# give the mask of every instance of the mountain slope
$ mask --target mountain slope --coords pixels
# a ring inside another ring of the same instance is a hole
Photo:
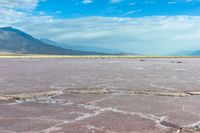
[[[198,51],[195,51],[191,53],[190,52],[190,56],[200,56],[200,50],[196,50]]]
[[[105,53],[116,54],[120,54],[124,53],[113,49],[111,49],[105,48],[92,46],[76,45],[61,44],[51,40],[44,38],[40,39],[41,41],[47,44],[51,44],[52,45],[61,47],[67,49],[77,50],[82,51],[87,51],[98,52]]]
[[[188,51],[181,51],[170,55],[175,56],[200,56],[200,50],[195,50],[191,51],[192,50]]]
[[[180,51],[172,54],[169,54],[169,56],[190,56],[188,55],[192,54],[193,51],[189,51],[185,50],[184,51]]]
[[[19,54],[41,54],[60,55],[101,55],[104,53],[90,52],[74,50],[70,50],[55,46],[54,46],[47,44],[17,29],[15,29],[11,27],[2,27],[4,28],[0,28],[0,52],[21,53]]]

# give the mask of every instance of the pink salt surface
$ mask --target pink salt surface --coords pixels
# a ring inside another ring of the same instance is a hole
[[[200,123],[200,95],[181,97],[162,96],[147,94],[136,94],[128,92],[138,91],[165,92],[172,93],[177,92],[200,91],[200,59],[146,59],[142,62],[138,59],[0,59],[0,92],[1,96],[5,95],[27,93],[35,93],[43,91],[62,90],[63,94],[58,94],[54,96],[46,96],[37,98],[0,101],[0,133],[94,133],[112,133],[110,132],[123,133],[135,132],[142,133],[170,133],[178,131],[179,127],[188,128],[193,128]],[[179,61],[184,63],[175,63]],[[185,129],[181,131],[187,132]]]
[[[75,123],[69,124],[64,125],[61,130],[61,131],[68,132],[66,131],[72,132],[76,132],[76,130],[77,128],[86,127],[89,129],[94,131],[95,132],[117,132],[124,133],[135,132],[139,132],[143,133],[150,132],[161,133],[159,132],[167,131],[167,129],[163,129],[159,127],[156,126],[155,123],[150,120],[143,118],[138,117],[137,115],[133,116],[127,115],[126,114],[114,113],[111,111],[107,111],[109,112],[105,112],[97,116]]]

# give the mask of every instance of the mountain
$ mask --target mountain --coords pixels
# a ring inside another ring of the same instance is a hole
[[[187,56],[191,55],[193,51],[183,50],[185,51],[181,51],[171,54],[169,55],[171,56]]]
[[[190,51],[192,50],[188,51],[190,50],[186,51],[181,51],[170,55],[175,56],[200,56],[200,50],[196,50]]]
[[[14,28],[10,27],[2,27],[4,28],[0,28],[0,52],[18,53],[21,54],[40,54],[59,55],[102,55],[105,53],[91,52],[65,49],[60,47],[47,44],[35,38],[30,35],[26,34],[26,33]]]
[[[41,40],[41,41],[47,44],[51,44],[52,45],[61,47],[67,49],[75,50],[86,51],[99,52],[103,53],[118,54],[126,54],[126,53],[118,51],[119,50],[115,50],[106,48],[91,46],[75,45],[71,45],[58,43],[54,41],[44,38],[43,38],[39,40]]]
[[[193,51],[190,55],[191,56],[200,56],[200,50],[195,50],[197,51]]]

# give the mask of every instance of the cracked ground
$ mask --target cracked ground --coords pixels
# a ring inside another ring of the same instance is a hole
[[[80,59],[0,59],[0,133],[200,133],[200,59],[196,58],[182,58],[142,59]]]

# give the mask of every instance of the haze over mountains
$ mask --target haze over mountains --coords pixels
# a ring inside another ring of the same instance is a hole
[[[170,55],[172,56],[200,56],[200,50],[192,50],[194,51],[188,50],[184,50],[173,54]]]
[[[2,27],[4,28],[0,28],[0,52],[16,53],[21,54],[40,54],[59,55],[99,55],[110,54],[108,53],[96,52],[82,51],[78,50],[66,49],[56,46],[45,43],[35,38],[28,34],[17,29],[15,29],[11,27]]]
[[[58,55],[134,55],[136,54],[128,53],[124,53],[116,50],[98,47],[87,46],[81,45],[73,45],[61,44],[56,42],[49,39],[37,39],[26,33],[17,29],[10,27],[2,27],[4,28],[0,28],[0,52],[7,53],[28,54],[37,54]],[[170,55],[177,56],[200,56],[200,50],[195,50],[197,51],[181,51]]]
[[[39,40],[41,40],[41,41],[47,44],[51,44],[52,45],[61,47],[66,49],[70,49],[82,51],[90,51],[103,53],[118,54],[127,54],[129,53],[122,52],[117,50],[105,48],[93,46],[77,45],[62,44],[52,40],[44,38],[43,38]]]

